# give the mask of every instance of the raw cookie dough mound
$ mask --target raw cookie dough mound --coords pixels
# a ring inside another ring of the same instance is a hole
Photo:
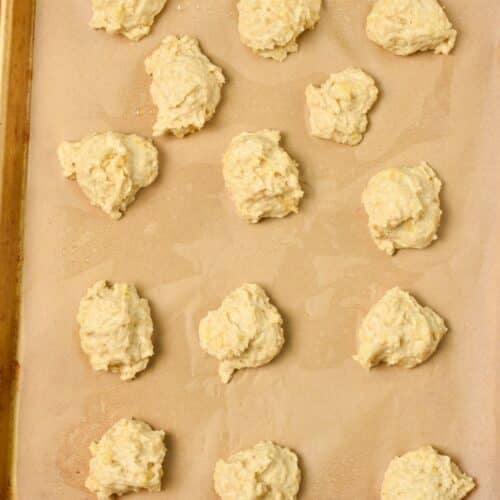
[[[98,281],[87,292],[80,303],[77,319],[80,326],[80,338],[83,351],[89,356],[90,362],[94,370],[105,370],[120,374],[121,380],[132,380],[137,373],[145,369],[154,351],[151,339],[153,332],[153,324],[149,305],[147,300],[140,297],[135,287],[127,284],[116,284],[110,285],[105,281]]]
[[[113,132],[106,132],[90,135],[77,142],[64,142],[59,147],[57,153],[65,177],[76,180],[92,205],[99,207],[114,219],[119,219],[134,200],[137,193],[140,189],[149,185],[156,179],[158,172],[158,152],[154,145],[148,140],[136,135]]]
[[[222,500],[296,500],[299,489],[301,478],[297,455],[287,448],[279,446],[268,440],[257,444],[251,448],[232,455],[227,461],[219,460],[216,465],[214,475],[214,483],[216,492]]]
[[[381,363],[391,366],[396,365],[408,368],[412,368],[426,361],[435,351],[447,328],[442,318],[429,307],[423,307],[407,292],[395,287],[386,292],[384,296],[374,305],[363,320],[358,333],[358,351],[354,359],[364,367],[369,369]]]
[[[305,30],[314,28],[320,18],[321,0],[239,0],[238,4],[239,20],[238,24],[241,41],[259,55],[279,61],[283,61],[289,54],[298,51],[297,39]]]
[[[406,56],[419,51],[433,50],[437,54],[447,54],[454,48],[457,32],[453,28],[443,9],[436,0],[377,0],[367,18],[366,31],[368,38],[382,47],[398,55]]]
[[[89,464],[89,475],[84,485],[97,496],[98,500],[106,500],[115,495],[120,496],[130,492],[136,492],[142,489],[154,492],[160,491],[163,471],[163,463],[166,452],[164,441],[165,431],[155,431],[146,423],[135,419],[125,418],[115,423],[101,438],[97,443],[93,442],[90,447],[92,457]]]
[[[362,202],[369,219],[369,227],[372,238],[379,249],[392,256],[397,249],[411,248],[421,249],[426,247],[436,240],[442,212],[440,206],[439,196],[442,185],[434,170],[424,161],[413,167],[397,167],[384,169],[372,177],[362,195]]]
[[[460,500],[476,487],[473,479],[461,471],[458,467],[448,456],[439,454],[432,446],[425,446],[414,451],[409,452],[402,456],[394,458],[390,463],[384,477],[381,493],[381,500]]]
[[[89,24],[93,29],[104,29],[109,33],[114,34],[119,33],[134,41],[138,41],[149,33],[155,18],[165,6],[167,0],[92,0],[93,15]]]
[[[153,77],[150,91],[153,101],[158,109],[157,119],[153,127],[153,135],[158,136],[168,132],[179,138],[199,130],[211,119],[221,98],[221,90],[225,82],[224,76],[221,69],[212,63],[202,52],[196,39],[188,36],[167,36],[159,47],[145,60],[145,68],[147,73]]]
[[[361,141],[368,125],[367,115],[377,99],[378,91],[374,80],[369,75],[359,68],[348,68],[338,73],[334,73],[320,86],[309,85],[305,90],[307,104],[309,111],[309,125],[311,135],[319,138],[333,140],[339,143],[355,145]]]
[[[223,171],[226,187],[230,192],[240,216],[248,222],[255,223],[266,217],[282,218],[291,213],[297,213],[299,203],[304,194],[300,186],[299,179],[298,165],[280,145],[280,132],[276,130],[264,130],[254,133],[242,133],[233,139],[223,158]]]
[[[271,304],[269,299],[265,292],[258,284],[245,284],[225,297],[219,309],[209,312],[199,325],[199,334],[200,344],[203,350],[220,361],[219,374],[222,382],[229,383],[234,371],[243,368],[258,367],[268,363],[279,353],[284,343],[283,320],[275,306]]]

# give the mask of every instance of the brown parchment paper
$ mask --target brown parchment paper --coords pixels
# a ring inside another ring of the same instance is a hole
[[[18,497],[22,500],[80,500],[93,498],[83,487],[89,458],[88,445],[122,416],[136,416],[167,432],[168,451],[163,492],[156,494],[135,494],[129,498],[213,499],[212,476],[214,461],[268,438],[298,451],[304,476],[300,499],[376,499],[385,468],[392,457],[428,443],[451,455],[479,484],[471,499],[493,500],[500,497],[498,430],[499,418],[499,216],[497,148],[498,134],[498,3],[494,0],[447,0],[447,10],[460,35],[451,56],[422,54],[402,59],[380,49],[367,39],[363,29],[370,2],[346,0],[325,1],[318,28],[300,38],[300,51],[281,64],[255,56],[238,41],[235,2],[228,0],[170,0],[149,37],[138,43],[89,29],[90,1],[37,0],[30,159],[28,178],[21,348],[21,385],[17,465]],[[155,141],[161,152],[161,173],[154,185],[142,191],[123,219],[115,222],[90,205],[75,182],[63,179],[54,150],[62,140],[75,140],[88,133],[110,129],[150,136],[154,113],[142,62],[168,33],[197,35],[205,52],[223,68],[228,80],[218,114],[202,132],[181,140],[164,136]],[[122,382],[114,375],[93,372],[79,345],[75,317],[81,295],[97,279],[132,282],[151,303],[154,317],[156,354],[148,369],[132,382]],[[444,182],[442,197],[444,215],[439,241],[424,251],[402,251],[392,259],[375,249],[359,199],[368,178],[381,168],[423,160],[430,162]],[[299,162],[306,193],[298,216],[246,225],[236,215],[223,187],[220,157],[232,137],[241,131],[276,127],[284,133],[284,145]],[[286,319],[287,344],[281,355],[265,368],[242,371],[225,387],[217,377],[217,362],[199,349],[197,322],[232,289],[247,281],[262,283]],[[355,333],[362,317],[387,288],[402,285],[445,317],[450,330],[434,358],[415,370],[374,368],[369,374],[353,361]],[[370,129],[360,146],[350,147],[310,138],[305,123],[304,87],[350,65],[361,66],[376,78],[382,95],[370,115]]]

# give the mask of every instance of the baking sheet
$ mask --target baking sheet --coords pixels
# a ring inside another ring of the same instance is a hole
[[[498,127],[498,57],[496,32],[500,12],[495,0],[447,0],[448,13],[460,34],[455,51],[448,57],[423,54],[407,58],[392,56],[367,40],[363,27],[370,3],[347,0],[325,1],[319,26],[301,38],[300,52],[281,64],[258,58],[238,42],[234,1],[170,0],[149,37],[138,43],[89,30],[90,1],[37,0],[31,139],[26,212],[25,260],[21,348],[21,387],[18,445],[18,497],[22,500],[91,499],[83,485],[89,457],[88,444],[122,416],[136,416],[167,432],[166,474],[162,494],[133,494],[129,498],[213,499],[211,476],[215,460],[269,438],[298,451],[304,476],[300,499],[376,499],[384,471],[391,457],[428,443],[451,455],[479,483],[473,499],[493,500],[500,495],[498,440],[498,392],[499,210],[495,139]],[[88,203],[76,184],[63,178],[54,152],[59,142],[110,129],[149,136],[154,116],[143,61],[168,33],[197,35],[206,54],[223,68],[228,80],[218,114],[202,132],[182,140],[164,137],[155,141],[161,152],[161,173],[154,185],[142,191],[122,221],[112,221]],[[113,375],[93,372],[79,346],[75,317],[81,295],[98,278],[135,283],[152,305],[157,353],[147,370],[135,381],[126,384]],[[359,198],[368,178],[381,168],[427,160],[442,178],[444,217],[439,241],[424,251],[404,251],[391,258],[378,251],[370,239]],[[236,133],[268,127],[282,130],[286,149],[299,161],[306,193],[299,215],[249,226],[237,217],[223,187],[220,160],[225,147]],[[197,339],[197,322],[232,289],[247,281],[263,284],[285,317],[287,342],[282,354],[265,368],[241,371],[227,387],[218,382],[216,361],[201,351]],[[433,359],[415,370],[377,368],[368,374],[352,360],[357,326],[367,309],[394,284],[408,289],[444,316],[451,330]],[[304,87],[350,65],[360,66],[376,78],[382,95],[370,115],[370,129],[361,145],[353,148],[310,138],[305,127]]]

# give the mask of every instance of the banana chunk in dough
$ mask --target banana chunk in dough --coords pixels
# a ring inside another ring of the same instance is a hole
[[[241,451],[231,456],[227,461],[219,460],[216,464],[214,475],[214,483],[217,494],[223,500],[296,500],[300,486],[301,476],[297,455],[289,449],[268,441],[263,441],[249,449]]]
[[[167,0],[92,0],[93,15],[89,24],[93,29],[104,29],[109,33],[113,34],[118,33],[123,35],[131,40],[136,41],[141,39],[149,33],[155,18],[165,6]]]
[[[378,94],[378,89],[372,77],[360,69],[350,67],[341,72],[331,74],[327,80],[320,86],[309,85],[305,92],[307,105],[309,110],[309,126],[311,135],[319,138],[333,140],[339,143],[354,145],[360,143],[368,125],[367,114],[377,100]]]
[[[105,370],[119,374],[122,380],[132,380],[137,373],[145,369],[154,352],[152,341],[153,325],[149,304],[147,300],[140,297],[135,287],[131,285],[120,283],[111,285],[104,281],[97,281],[87,292],[80,302],[77,318],[80,328],[79,334],[83,351],[88,355],[92,368],[97,371]]]
[[[245,284],[226,296],[218,310],[211,311],[201,321],[199,327],[199,338],[202,349],[220,361],[219,374],[223,383],[229,382],[235,370],[246,368],[258,367],[268,363],[280,352],[284,344],[283,321],[281,316],[276,308],[270,301],[263,288],[255,284]]]
[[[163,430],[158,431],[154,430],[145,422],[131,418],[123,418],[114,424],[101,438],[98,442],[93,442],[90,447],[92,457],[89,464],[89,475],[84,485],[97,496],[98,500],[107,500],[115,495],[119,496],[144,489],[153,492],[160,491],[163,472],[163,463],[166,452],[164,441],[165,434]]]
[[[447,330],[444,320],[429,307],[423,307],[407,292],[397,287],[388,290],[384,295],[370,310],[362,322],[358,334],[358,352],[353,358],[364,367],[369,369],[381,363],[391,366],[396,365],[408,368],[412,368],[424,362],[434,353]]]
[[[235,204],[240,217],[250,223],[257,223],[263,218],[282,218],[291,213],[297,213],[299,203],[304,193],[300,187],[298,165],[280,145],[281,135],[278,130],[262,130],[254,133],[243,132],[233,139],[223,158],[223,174],[226,186]]]
[[[426,247],[436,240],[442,214],[439,196],[442,185],[434,170],[424,161],[414,167],[396,167],[384,169],[372,177],[362,195],[362,202],[369,219],[369,229],[372,237],[377,247],[389,255],[393,255],[397,249],[403,249],[408,248],[421,249]]]
[[[132,134],[123,134],[115,132],[106,132],[89,135],[78,142],[63,142],[56,151],[65,177],[76,180],[84,193],[93,205],[100,208],[113,219],[119,219],[134,200],[139,190],[149,185],[156,179],[158,172],[158,152],[152,142],[142,137]]]
[[[153,136],[159,136],[165,133],[169,133],[181,138],[199,130],[211,119],[215,112],[221,98],[221,90],[225,82],[221,68],[213,64],[201,50],[197,40],[189,36],[167,36],[162,43],[145,61],[146,73],[152,76],[150,91],[153,101],[158,109],[157,119],[153,127]]]
[[[386,470],[381,491],[381,500],[460,500],[475,488],[475,481],[461,470],[448,456],[440,454],[431,446],[425,446],[393,459]]]
[[[239,0],[237,7],[239,15],[238,27],[241,41],[257,54],[265,58],[269,58],[282,62],[289,54],[298,51],[297,38],[306,30],[314,28],[320,18],[321,0]]]
[[[452,26],[443,9],[436,0],[377,0],[367,18],[366,31],[368,38],[377,44],[397,55],[406,56],[416,52],[432,50],[437,54],[447,54],[454,48],[457,32]]]

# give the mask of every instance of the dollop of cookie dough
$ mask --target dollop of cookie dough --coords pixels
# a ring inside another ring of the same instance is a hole
[[[388,290],[384,295],[370,310],[362,322],[358,334],[358,352],[353,358],[364,367],[369,369],[381,363],[391,366],[396,365],[408,368],[412,368],[426,361],[435,351],[447,329],[443,319],[429,307],[423,307],[407,292],[397,287]]]
[[[368,38],[377,44],[395,54],[405,56],[420,51],[432,50],[437,54],[448,54],[453,48],[455,44],[457,33],[448,19],[443,9],[436,0],[377,0],[367,18],[366,31]]]
[[[238,25],[241,41],[258,55],[279,61],[283,61],[289,54],[298,51],[297,38],[306,30],[314,28],[320,18],[321,0],[239,0],[238,5],[239,21]]]
[[[131,418],[123,418],[114,424],[101,438],[98,442],[93,442],[90,447],[92,457],[89,464],[89,475],[84,485],[97,496],[98,500],[106,500],[115,495],[120,496],[130,492],[136,492],[143,489],[153,492],[160,491],[163,472],[163,463],[166,452],[164,441],[165,432],[153,430],[147,423]]]
[[[381,500],[460,500],[476,487],[473,479],[461,471],[457,465],[448,456],[440,454],[431,446],[425,446],[413,451],[409,452],[400,457],[394,458],[390,463],[384,477],[381,494]]]
[[[390,255],[394,254],[397,249],[409,248],[420,249],[427,247],[436,239],[442,213],[439,199],[442,183],[432,168],[425,161],[415,166],[394,167],[385,169],[374,175],[369,181],[367,186],[362,195],[362,202],[369,219],[369,229],[372,237],[378,248]]]
[[[298,165],[280,145],[281,136],[278,130],[263,130],[258,132],[250,133],[244,132],[233,139],[223,158],[223,174],[226,186],[236,206],[239,215],[248,222],[256,223],[263,218],[281,218],[291,213],[297,213],[299,203],[304,193],[300,187]]]
[[[149,33],[155,18],[165,6],[167,0],[92,0],[93,15],[89,24],[93,29],[104,29],[109,33],[114,34],[118,33],[123,35],[131,40],[137,41],[141,39]]]
[[[131,285],[120,283],[111,285],[104,281],[97,281],[87,292],[80,302],[77,318],[80,328],[80,338],[83,351],[88,355],[93,369],[98,371],[105,370],[119,374],[122,380],[132,380],[137,373],[145,369],[154,351],[151,339],[153,332],[153,324],[149,305],[147,300],[140,297],[135,287]]]
[[[305,92],[307,105],[309,110],[309,126],[311,135],[319,138],[333,140],[339,143],[355,145],[361,141],[368,125],[367,114],[377,100],[378,94],[378,89],[372,77],[360,69],[350,67],[341,72],[331,74],[327,80],[320,86],[309,85]]]
[[[295,500],[299,491],[301,478],[301,472],[299,468],[297,455],[289,449],[268,441],[264,441],[257,444],[251,448],[232,455],[227,461],[219,460],[216,464],[214,475],[214,483],[216,492],[222,500]]]
[[[199,327],[199,338],[202,349],[220,361],[219,372],[221,380],[225,383],[229,382],[235,370],[245,368],[258,367],[268,363],[280,352],[284,343],[283,322],[282,318],[275,306],[271,303],[263,288],[255,284],[245,284],[226,296],[218,310],[211,311],[201,321]]]
[[[153,136],[159,136],[167,132],[181,138],[202,128],[213,116],[221,98],[221,90],[225,82],[221,68],[213,64],[201,50],[197,40],[189,36],[167,36],[159,47],[145,60],[145,68],[147,73],[153,77],[150,91],[153,101],[158,109],[157,119],[153,127]]]
[[[156,179],[158,172],[158,152],[152,142],[137,135],[112,132],[91,134],[78,142],[64,142],[59,147],[57,153],[65,177],[76,180],[92,205],[99,207],[113,219],[119,219],[134,200],[139,190],[149,185]]]

